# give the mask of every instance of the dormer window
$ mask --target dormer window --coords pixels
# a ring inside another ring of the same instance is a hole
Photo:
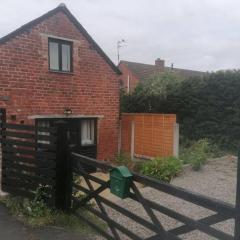
[[[72,42],[58,39],[49,38],[48,50],[49,52],[49,70],[53,71],[66,72],[72,72]]]

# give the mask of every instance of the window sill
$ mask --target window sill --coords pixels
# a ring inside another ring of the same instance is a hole
[[[81,143],[81,147],[96,147],[96,144],[92,144],[82,145]]]
[[[71,72],[67,72],[54,70],[47,70],[51,73],[64,74],[68,75],[72,75],[75,73]]]

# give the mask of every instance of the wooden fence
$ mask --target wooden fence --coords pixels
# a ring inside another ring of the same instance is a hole
[[[151,240],[160,239],[168,239],[175,240],[184,239],[183,234],[191,233],[192,231],[197,230],[208,235],[209,239],[240,240],[240,161],[238,161],[238,177],[236,205],[231,204],[209,197],[160,181],[148,177],[133,173],[133,181],[131,187],[130,199],[136,202],[140,208],[144,209],[148,216],[143,217],[114,202],[102,196],[101,193],[105,190],[110,188],[110,181],[103,180],[93,175],[87,173],[81,166],[86,165],[94,166],[101,170],[106,172],[110,171],[113,167],[103,162],[80,155],[72,152],[72,156],[75,176],[82,176],[87,184],[87,187],[81,184],[73,183],[73,192],[82,192],[87,195],[82,198],[77,198],[74,194],[72,198],[75,208],[81,207],[90,212],[98,218],[106,222],[109,227],[109,231],[105,231],[85,216],[83,211],[79,210],[76,214],[79,218],[91,226],[106,238],[110,240],[117,239],[125,239],[123,235],[128,236],[128,239],[140,240],[141,239]],[[208,209],[212,214],[199,219],[192,218],[177,211],[169,208],[156,201],[150,200],[150,197],[142,195],[135,183],[140,183],[152,188],[156,191],[164,192],[172,196],[186,201],[191,204]],[[230,219],[234,219],[235,223],[235,232],[232,236],[229,232],[215,228],[213,225]],[[161,223],[161,219],[156,216],[156,213],[161,213],[175,220],[181,224],[171,229],[166,230]],[[120,224],[116,219],[112,218],[107,209],[111,208],[131,220],[133,224],[125,225]],[[150,236],[144,238],[135,231],[137,229],[131,227],[135,223],[140,224],[144,228],[151,232]],[[94,199],[97,206],[87,204]],[[100,186],[93,188],[93,182]]]
[[[133,157],[147,158],[171,156],[178,156],[178,145],[179,143],[178,126],[176,122],[176,114],[157,114],[135,113],[123,113],[121,116],[121,128],[120,147],[119,147],[122,152],[129,153]]]
[[[54,192],[56,177],[56,128],[44,128],[31,125],[10,124],[6,122],[6,113],[2,108],[1,113],[1,134],[2,156],[2,190],[13,195],[18,195],[31,198],[35,196],[36,189],[40,187],[44,187],[48,199],[54,202],[55,196],[55,190]]]
[[[1,155],[1,189],[5,192],[18,196],[33,198],[36,196],[36,190],[42,187],[47,202],[58,209],[65,210],[69,209],[71,199],[72,173],[71,161],[69,161],[69,122],[65,119],[57,119],[51,127],[40,127],[37,125],[28,125],[7,123],[6,118],[6,110],[0,108],[0,129]],[[95,151],[90,147],[80,152],[95,157]],[[92,167],[87,170],[90,171],[94,171],[96,167]]]

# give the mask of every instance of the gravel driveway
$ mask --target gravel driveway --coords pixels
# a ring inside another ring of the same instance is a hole
[[[173,180],[172,184],[212,197],[234,204],[236,187],[236,158],[231,156],[222,158],[210,160],[208,162],[201,171],[196,172],[188,168],[185,169],[182,175]],[[195,219],[197,219],[211,215],[214,212],[171,196],[148,187],[145,188],[141,189],[141,193],[147,198],[160,203],[165,206],[175,210],[178,212]],[[141,226],[111,209],[108,209],[110,216],[115,220],[134,232],[143,238],[153,235],[153,233]],[[141,216],[145,216],[145,219],[149,219],[141,205],[138,204],[130,199],[118,200],[118,204]],[[182,225],[181,223],[162,214],[156,214],[158,218],[166,229],[171,229]],[[197,231],[192,232],[181,236],[182,239],[195,240],[216,239]],[[232,234],[234,229],[234,224],[233,220],[229,220],[222,223],[214,225],[214,227],[221,229],[228,233]],[[122,239],[128,239],[125,235]]]

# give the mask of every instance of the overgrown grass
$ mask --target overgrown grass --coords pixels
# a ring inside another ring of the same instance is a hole
[[[196,171],[200,170],[205,163],[206,163],[207,159],[221,156],[225,153],[224,152],[220,150],[216,144],[212,144],[208,139],[201,139],[197,141],[184,141],[184,142],[180,147],[180,158],[183,162],[185,164],[191,164],[192,168]]]

